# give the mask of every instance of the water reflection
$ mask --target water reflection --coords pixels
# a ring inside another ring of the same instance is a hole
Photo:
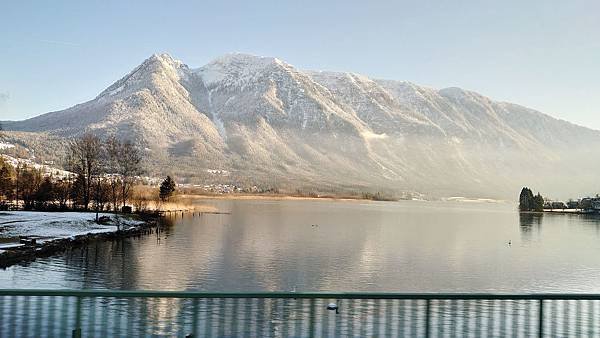
[[[519,213],[520,226],[523,228],[530,228],[534,226],[534,225],[538,227],[541,225],[543,218],[543,213]]]
[[[362,291],[415,292],[583,292],[600,291],[600,261],[594,258],[600,254],[600,219],[579,215],[541,214],[518,214],[512,205],[416,202],[385,203],[303,201],[205,201],[230,214],[181,215],[166,219],[161,233],[117,241],[96,243],[53,257],[0,271],[0,287],[38,288],[86,288],[232,291]]]
[[[535,230],[535,234],[539,234],[540,229],[543,219],[543,213],[533,213],[523,212],[519,214],[519,221],[522,241],[527,242],[531,242]]]

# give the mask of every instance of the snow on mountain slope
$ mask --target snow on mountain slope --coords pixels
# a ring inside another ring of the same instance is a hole
[[[231,120],[237,122],[251,123],[262,117],[271,124],[295,129],[316,131],[325,130],[341,130],[357,133],[365,127],[363,122],[357,118],[353,112],[344,109],[337,104],[333,95],[313,81],[307,74],[299,71],[292,66],[278,59],[241,54],[230,54],[218,59],[194,72],[201,77],[210,93],[212,107],[205,107],[217,113],[222,120]]]
[[[307,72],[311,77],[335,96],[338,101],[342,102],[355,112],[359,118],[372,128],[374,133],[378,134],[389,133],[400,133],[420,129],[434,134],[437,128],[424,115],[403,108],[387,91],[374,81],[364,76],[351,73],[313,72]]]
[[[595,146],[600,143],[600,133],[559,120],[518,105],[494,101],[482,95],[457,88],[433,89],[406,82],[373,79],[353,73],[318,72],[300,70],[278,59],[237,53],[223,56],[198,69],[193,69],[165,54],[152,56],[90,101],[62,111],[49,113],[28,120],[6,123],[6,129],[39,133],[55,137],[69,137],[91,132],[103,135],[110,133],[139,141],[148,151],[155,170],[162,173],[178,169],[178,174],[191,176],[205,168],[221,168],[231,170],[233,180],[291,187],[325,186],[329,189],[360,189],[417,190],[439,195],[459,193],[497,197],[510,196],[520,185],[535,184],[559,191],[564,188],[556,177],[568,177],[570,189],[580,191],[591,187],[594,175],[590,170]],[[586,145],[584,154],[578,150],[582,144]]]
[[[27,120],[7,125],[13,130],[44,132],[67,137],[80,135],[89,131],[103,135],[113,133],[125,138],[130,138],[141,142],[145,148],[149,148],[160,154],[166,154],[169,148],[185,143],[201,143],[200,153],[209,157],[220,153],[224,146],[216,128],[205,114],[200,113],[190,101],[190,94],[184,86],[189,71],[186,66],[174,60],[168,55],[161,55],[153,55],[130,73],[109,87],[92,100],[65,110],[46,114]]]

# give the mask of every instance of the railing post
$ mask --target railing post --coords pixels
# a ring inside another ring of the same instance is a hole
[[[315,334],[316,322],[315,324],[316,318],[316,309],[315,298],[311,298],[310,301],[309,325],[309,337],[315,337],[316,332]]]
[[[541,299],[539,301],[539,319],[538,328],[539,336],[540,338],[543,337],[544,333],[543,330],[544,326],[543,319],[543,305],[544,301],[545,300]]]
[[[432,300],[428,299],[426,301],[426,307],[425,332],[425,337],[428,338],[430,337],[430,323],[431,319],[430,310],[431,304],[430,306],[431,301]]]
[[[76,325],[75,329],[72,332],[72,337],[75,338],[81,338],[82,334],[81,329],[81,296],[77,296],[76,311],[75,325]]]
[[[194,298],[193,300],[192,321],[192,337],[199,337],[198,328],[198,318],[199,302],[198,298]]]

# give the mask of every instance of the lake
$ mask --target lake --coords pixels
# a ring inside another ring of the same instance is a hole
[[[99,242],[58,255],[0,271],[0,288],[182,290],[217,291],[325,291],[512,293],[600,293],[600,219],[581,215],[543,214],[519,214],[514,204],[453,202],[386,202],[307,200],[197,200],[202,207],[217,210],[223,214],[184,214],[165,218],[162,233],[108,242]],[[425,316],[428,307],[423,301],[397,300],[339,300],[340,314],[326,310],[327,299],[312,301],[298,299],[234,300],[203,299],[197,305],[188,299],[144,299],[88,298],[82,300],[84,336],[130,336],[136,332],[160,336],[185,336],[195,327],[206,336],[310,337],[315,336],[424,336],[425,327],[430,327],[434,336],[465,336],[468,332],[478,336],[538,336],[538,303],[524,301],[431,301],[431,326]],[[24,336],[31,331],[50,336],[66,336],[75,325],[75,298],[0,298],[0,336]],[[551,336],[600,336],[600,302],[546,301],[545,330]],[[43,318],[36,327],[31,327],[30,318]]]
[[[207,199],[195,203],[212,206],[224,214],[180,215],[166,218],[162,234],[94,244],[30,263],[0,270],[0,288],[72,288],[227,291],[368,291],[393,292],[495,292],[528,293],[563,292],[600,293],[600,219],[581,215],[543,214],[518,214],[516,205],[505,203],[429,202],[408,201],[388,202],[311,200],[231,200]]]

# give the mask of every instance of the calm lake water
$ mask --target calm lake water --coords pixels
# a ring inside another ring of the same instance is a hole
[[[442,202],[393,202],[270,200],[204,200],[197,203],[212,205],[225,214],[185,215],[166,219],[166,229],[162,234],[94,244],[84,248],[0,271],[0,288],[98,288],[121,289],[232,291],[353,291],[418,292],[565,292],[600,293],[600,219],[587,216],[550,214],[543,215],[519,214],[513,204]]]

